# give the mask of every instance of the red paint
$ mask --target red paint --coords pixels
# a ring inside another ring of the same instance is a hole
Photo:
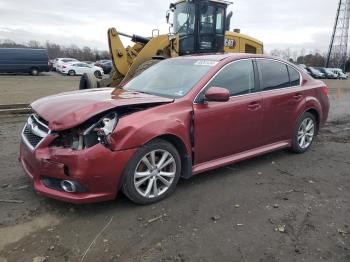
[[[230,98],[229,90],[219,87],[211,87],[205,94],[205,99],[206,97],[207,101],[216,102],[227,102]]]
[[[265,56],[245,54],[201,55],[200,60],[214,60],[219,62],[184,98],[174,100],[172,99],[108,88],[66,93],[41,99],[32,104],[32,109],[48,122],[49,128],[53,131],[59,131],[76,127],[92,117],[105,111],[130,105],[155,104],[156,106],[121,117],[109,140],[113,143],[107,148],[99,144],[88,149],[74,151],[70,149],[60,148],[50,146],[56,135],[50,135],[32,152],[22,141],[21,145],[20,160],[25,171],[32,180],[36,191],[42,195],[65,201],[76,203],[85,203],[109,200],[115,198],[122,182],[123,172],[128,162],[138,149],[151,140],[164,135],[175,137],[183,143],[187,155],[191,158],[193,174],[199,173],[275,150],[290,146],[295,125],[299,117],[306,111],[311,109],[318,113],[321,126],[326,122],[329,109],[329,102],[324,83],[303,74],[302,86],[240,96],[227,98],[227,91],[216,87],[209,89],[206,94],[210,101],[198,104],[192,102],[206,84],[224,65],[235,60]],[[75,180],[85,187],[87,192],[71,194],[47,188],[42,182],[43,177]],[[198,55],[181,59],[199,59]],[[193,134],[189,133],[192,126]],[[226,102],[213,102],[226,100]]]

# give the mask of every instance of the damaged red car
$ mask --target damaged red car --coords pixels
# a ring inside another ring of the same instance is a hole
[[[239,54],[223,54],[219,55],[192,56],[163,60],[129,82],[122,88],[104,88],[64,93],[40,99],[31,105],[34,112],[28,119],[23,130],[20,148],[20,161],[26,173],[32,180],[36,191],[45,196],[74,203],[85,203],[112,200],[120,190],[132,201],[139,204],[151,204],[168,196],[174,191],[180,177],[188,178],[203,172],[279,149],[290,148],[297,153],[304,153],[310,148],[319,129],[326,121],[329,109],[328,90],[324,83],[309,76],[290,63],[274,58],[261,55]]]

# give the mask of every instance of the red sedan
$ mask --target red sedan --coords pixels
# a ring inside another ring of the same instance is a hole
[[[161,200],[173,192],[180,177],[188,178],[203,172],[279,149],[290,148],[297,153],[304,153],[310,148],[319,129],[326,121],[329,109],[328,89],[323,82],[312,78],[290,63],[268,56],[245,54],[226,54],[222,55],[192,56],[165,60],[151,67],[119,89],[105,88],[59,94],[38,100],[31,105],[35,113],[29,117],[22,134],[20,161],[27,175],[32,179],[36,191],[44,196],[75,203],[95,202],[114,199],[120,189],[134,203],[149,204]]]

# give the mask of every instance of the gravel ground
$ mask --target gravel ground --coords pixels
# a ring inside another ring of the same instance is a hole
[[[332,104],[329,121],[309,153],[298,155],[283,150],[227,167],[208,172],[189,180],[181,180],[174,194],[166,200],[152,206],[135,206],[121,194],[113,201],[97,204],[76,206],[37,196],[17,163],[19,136],[26,117],[0,118],[0,174],[0,200],[20,200],[16,203],[0,202],[0,262],[7,261],[104,261],[280,261],[331,261],[350,262],[350,92],[333,90],[331,94]]]
[[[0,74],[0,90],[1,94],[0,99],[0,105],[30,103],[39,98],[63,92],[78,90],[80,78],[79,76],[73,77],[67,76],[54,72],[45,73],[45,71],[38,76],[22,75],[10,75]],[[350,80],[345,81],[343,80],[325,80],[326,84],[331,88],[340,88],[341,90],[348,89],[350,90]]]
[[[76,90],[80,87],[79,86],[80,76],[73,77],[62,75],[58,73],[54,72],[45,73],[45,72],[38,76],[22,75],[8,75],[0,74],[0,90],[1,94],[0,99],[0,105],[14,104],[25,103],[31,103],[39,98],[58,93]]]

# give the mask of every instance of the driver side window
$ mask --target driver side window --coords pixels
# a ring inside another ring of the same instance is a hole
[[[220,71],[218,75],[213,78],[209,83],[207,87],[222,87],[228,89],[230,93],[230,96],[235,96],[247,94],[255,92],[255,80],[253,62],[252,60],[244,60],[242,61],[234,62],[229,64]]]

